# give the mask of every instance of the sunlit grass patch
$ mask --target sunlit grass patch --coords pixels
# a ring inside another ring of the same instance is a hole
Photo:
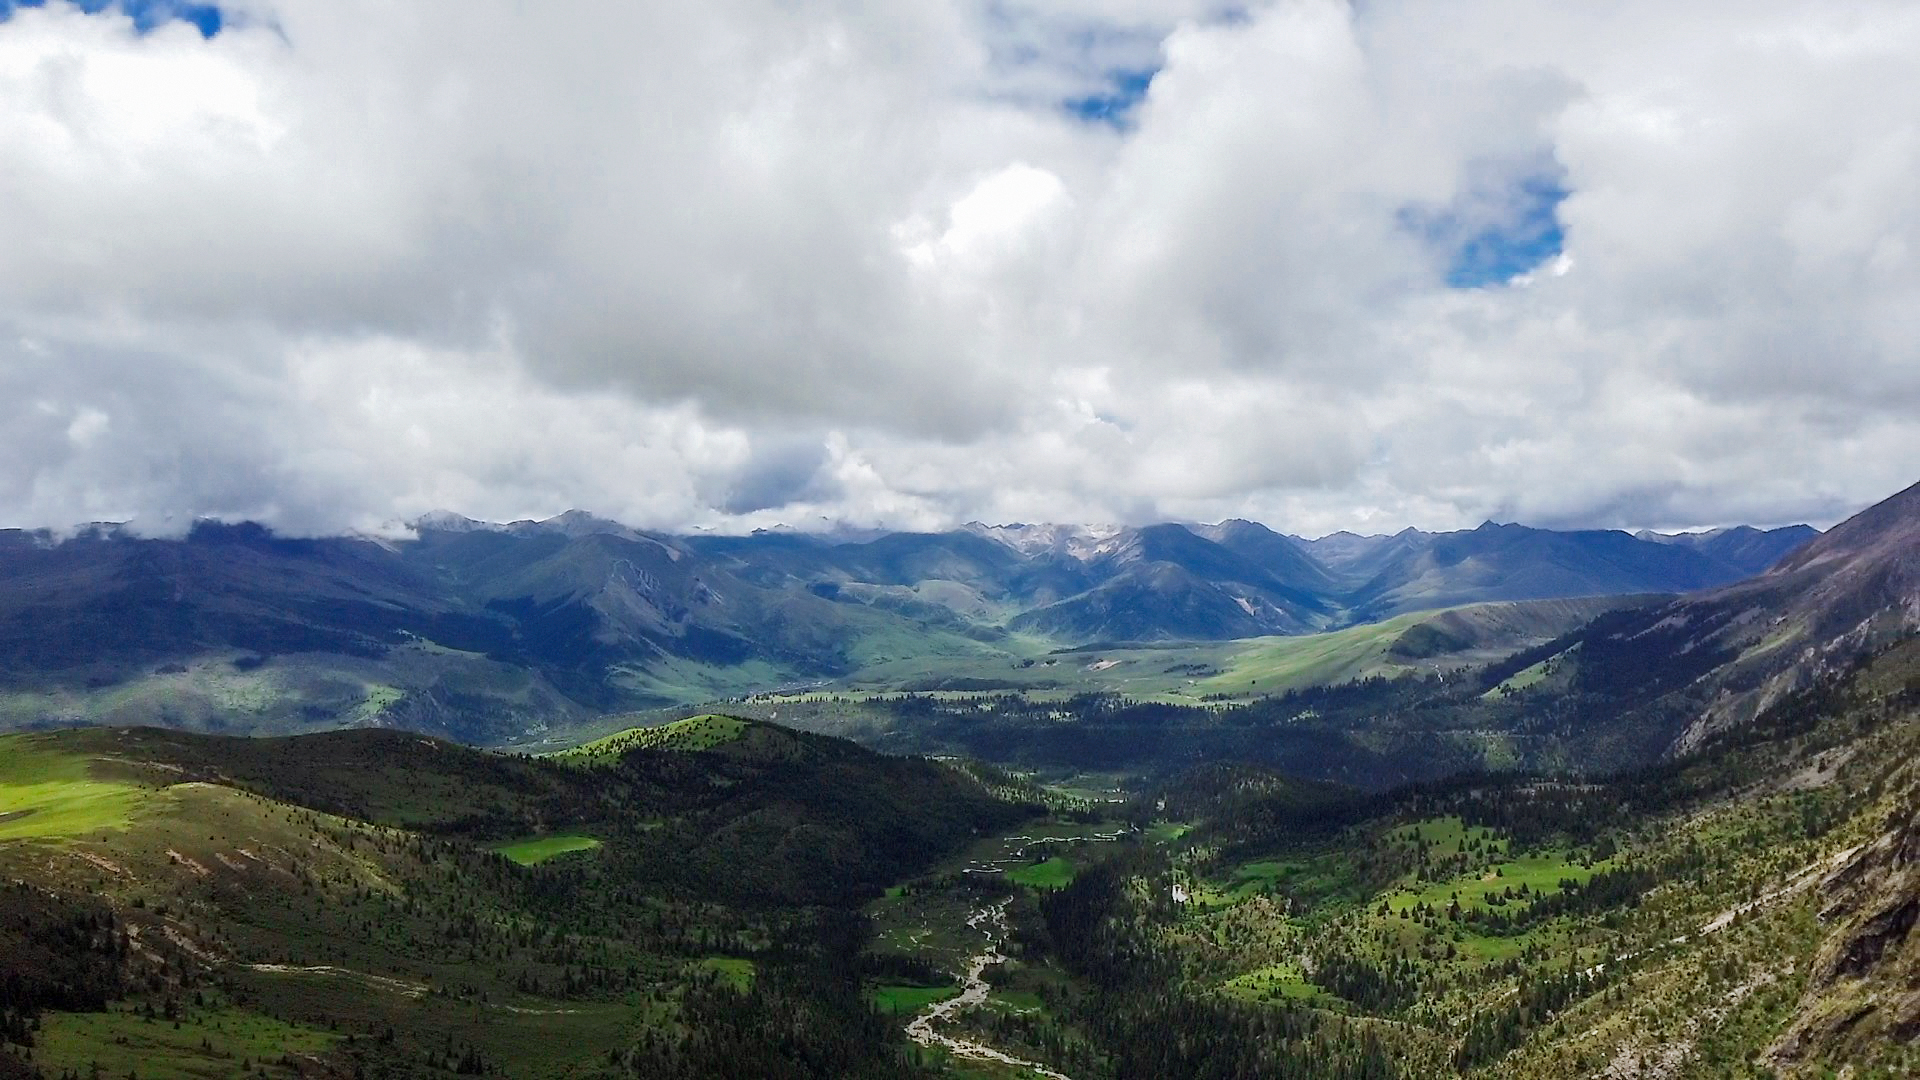
[[[1509,844],[1491,829],[1467,825],[1458,817],[1450,816],[1423,820],[1400,826],[1390,831],[1385,838],[1387,843],[1407,845],[1424,842],[1437,854],[1442,855],[1456,853],[1463,844],[1477,843],[1481,852],[1506,853]]]
[[[1221,986],[1221,992],[1231,997],[1247,1001],[1280,1000],[1309,1000],[1322,996],[1323,991],[1305,978],[1297,966],[1279,963],[1247,972],[1228,981]]]
[[[241,1075],[243,1063],[267,1070],[270,1076],[294,1075],[296,1071],[278,1064],[289,1055],[316,1055],[332,1048],[338,1037],[330,1033],[294,1025],[240,1009],[224,1008],[206,1011],[190,1010],[177,1023],[130,1011],[95,1013],[46,1013],[36,1040],[34,1064],[49,1075],[60,1075],[71,1069],[76,1075],[137,1076],[145,1080],[184,1080]]]
[[[736,957],[710,956],[702,959],[698,966],[717,975],[736,990],[743,992],[751,988],[755,975],[755,967],[752,960]]]
[[[1351,861],[1342,855],[1329,853],[1285,860],[1257,860],[1235,866],[1224,878],[1201,884],[1194,894],[1194,903],[1204,909],[1232,906],[1256,896],[1282,894],[1310,908],[1333,902],[1359,902],[1363,892]]]
[[[152,794],[152,790],[130,783],[96,778],[87,758],[46,747],[40,736],[0,737],[0,840],[70,837],[96,831],[125,829],[135,808]]]
[[[1190,824],[1179,822],[1161,821],[1153,823],[1146,831],[1147,838],[1158,843],[1171,843],[1179,841],[1193,828]]]
[[[1076,867],[1072,862],[1057,856],[1040,863],[1020,867],[1007,871],[1007,878],[1016,883],[1036,888],[1053,889],[1062,888],[1071,883],[1076,872]]]
[[[631,728],[553,755],[558,760],[579,764],[595,764],[611,762],[634,750],[649,749],[688,751],[710,750],[739,739],[751,725],[746,720],[715,714],[707,714],[683,719],[659,726]]]
[[[601,846],[600,839],[580,834],[556,834],[547,836],[514,840],[493,845],[492,850],[523,866],[540,863],[568,853],[595,849]]]
[[[1555,852],[1499,862],[1486,870],[1444,881],[1426,883],[1415,890],[1396,893],[1386,900],[1390,909],[1398,913],[1424,903],[1430,907],[1444,909],[1457,899],[1463,910],[1489,910],[1503,906],[1514,911],[1523,910],[1532,900],[1560,892],[1562,883],[1569,880],[1583,885],[1597,873],[1611,866],[1611,861],[1600,861],[1588,866],[1574,860],[1566,853]]]

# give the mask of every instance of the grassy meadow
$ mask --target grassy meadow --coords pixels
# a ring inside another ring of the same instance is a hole
[[[570,853],[593,850],[600,847],[602,842],[594,837],[578,834],[556,834],[508,841],[491,845],[493,850],[522,866],[532,866]]]

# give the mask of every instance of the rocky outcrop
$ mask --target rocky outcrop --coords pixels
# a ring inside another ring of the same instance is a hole
[[[1792,1021],[1766,1054],[1782,1072],[1819,1067],[1822,1062],[1862,1059],[1876,1046],[1912,1042],[1920,1033],[1920,934],[1914,933],[1920,912],[1920,787],[1910,788],[1879,840],[1865,847],[1820,885],[1828,903],[1821,913],[1822,921],[1834,927],[1813,961],[1805,991]]]

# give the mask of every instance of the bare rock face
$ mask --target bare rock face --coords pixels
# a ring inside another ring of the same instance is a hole
[[[1766,1053],[1769,1060],[1784,1072],[1826,1061],[1861,1057],[1861,1049],[1890,1041],[1909,1042],[1920,1036],[1920,935],[1913,932],[1920,921],[1920,806],[1916,806],[1920,786],[1909,790],[1904,809],[1888,822],[1887,831],[1825,880],[1820,887],[1830,902],[1820,917],[1835,928],[1815,958],[1806,989],[1792,1022]]]

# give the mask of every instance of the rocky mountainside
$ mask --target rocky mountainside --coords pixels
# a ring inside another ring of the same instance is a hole
[[[1797,549],[1758,577],[1679,598],[1667,605],[1602,618],[1558,644],[1575,655],[1587,688],[1599,693],[1616,692],[1631,713],[1665,713],[1676,722],[1674,748],[1682,751],[1749,719],[1785,696],[1920,628],[1920,484],[1865,510]]]

